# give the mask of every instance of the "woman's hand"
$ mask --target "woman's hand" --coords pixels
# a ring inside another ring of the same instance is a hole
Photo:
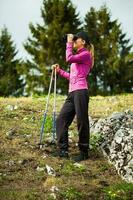
[[[58,71],[60,68],[59,64],[56,64],[52,65],[52,70],[56,70],[58,73]]]
[[[74,38],[73,34],[67,34],[67,42],[71,42],[72,44],[73,40],[73,36]]]

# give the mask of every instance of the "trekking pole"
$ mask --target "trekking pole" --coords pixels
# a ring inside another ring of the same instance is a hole
[[[53,71],[55,71],[54,76],[54,99],[53,112],[53,121],[52,134],[52,142],[54,145],[55,141],[56,127],[56,77],[57,79],[56,73],[56,69]]]
[[[52,69],[51,77],[50,82],[50,84],[48,92],[47,100],[45,109],[44,116],[41,129],[40,134],[40,146],[42,143],[42,141],[44,133],[44,126],[46,119],[48,108],[49,100],[51,89],[53,77],[54,70]]]

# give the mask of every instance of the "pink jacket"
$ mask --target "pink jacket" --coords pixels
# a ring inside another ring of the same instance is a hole
[[[86,78],[90,71],[92,63],[92,59],[91,54],[86,48],[81,48],[83,49],[78,50],[77,54],[74,55],[72,51],[73,51],[73,44],[71,43],[67,43],[66,46],[66,61],[70,63],[71,63],[70,68],[70,73],[67,72],[60,68],[57,72],[59,74],[65,78],[69,80],[69,92],[70,92],[81,89],[88,89],[88,84]]]

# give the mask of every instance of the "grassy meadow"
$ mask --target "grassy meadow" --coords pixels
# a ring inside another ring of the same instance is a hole
[[[95,147],[95,143],[92,136],[90,142],[94,145],[90,153],[90,157],[87,161],[82,161],[80,165],[76,164],[71,160],[56,158],[52,156],[52,152],[56,151],[56,146],[49,143],[48,140],[52,135],[51,131],[52,123],[53,95],[51,95],[49,108],[45,128],[45,134],[44,141],[45,147],[39,148],[38,141],[39,143],[40,130],[44,112],[47,96],[40,97],[0,98],[0,200],[51,200],[55,199],[60,200],[77,200],[81,199],[86,200],[132,200],[133,192],[133,184],[124,182],[117,174],[115,169],[103,156],[99,149]],[[90,97],[89,106],[89,115],[93,118],[97,119],[106,117],[115,112],[120,112],[128,109],[133,110],[133,94],[122,94],[120,95],[103,97],[103,96]],[[70,156],[78,153],[78,148],[76,144],[78,140],[76,122],[75,118],[69,129],[70,141]],[[66,96],[57,95],[57,114],[58,114],[65,100]],[[46,166],[47,165],[54,169],[54,174],[48,174]]]

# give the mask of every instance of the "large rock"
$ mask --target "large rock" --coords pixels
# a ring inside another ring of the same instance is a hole
[[[91,128],[90,127],[91,134],[101,134],[103,139],[103,141],[99,144],[104,154],[104,155],[108,157],[109,162],[113,163],[118,173],[122,178],[128,182],[133,182],[133,111],[129,110],[124,111],[126,112],[120,112],[114,113],[110,116],[104,119],[100,119],[96,122],[92,123],[92,119],[90,120]]]

